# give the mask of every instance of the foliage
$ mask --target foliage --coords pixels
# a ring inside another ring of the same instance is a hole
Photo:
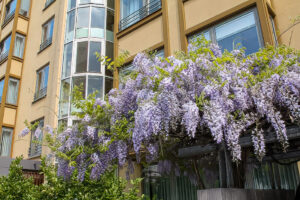
[[[196,182],[191,163],[182,161],[176,157],[178,148],[195,144],[224,143],[231,154],[233,161],[238,162],[241,158],[241,147],[238,140],[242,135],[251,134],[255,153],[260,160],[265,154],[265,148],[264,135],[265,131],[272,128],[284,151],[288,148],[288,139],[286,131],[286,123],[299,123],[300,117],[299,97],[300,93],[300,59],[299,52],[282,46],[276,48],[269,46],[252,55],[246,56],[243,50],[235,50],[222,53],[219,47],[203,38],[194,41],[188,48],[188,54],[178,53],[165,59],[141,53],[136,56],[133,62],[135,69],[120,85],[119,89],[114,89],[110,91],[105,101],[91,97],[85,101],[80,98],[80,93],[75,92],[74,99],[74,105],[81,108],[81,112],[75,114],[82,121],[75,126],[66,129],[54,139],[48,138],[58,157],[58,174],[68,181],[75,173],[80,181],[87,179],[100,180],[107,170],[110,171],[115,165],[124,166],[127,160],[128,166],[128,174],[133,171],[133,159],[143,163],[158,162],[159,172],[189,175],[192,181]]]
[[[114,173],[114,171],[108,171],[102,176],[100,180],[91,180],[88,178],[81,182],[77,180],[76,176],[70,177],[70,180],[66,181],[61,177],[57,177],[57,172],[55,166],[46,162],[46,159],[42,159],[41,173],[43,173],[46,180],[44,184],[39,186],[34,185],[32,179],[25,178],[22,173],[22,166],[19,164],[22,158],[18,158],[13,161],[10,167],[9,175],[6,177],[0,177],[0,199],[11,200],[21,199],[24,200],[75,200],[73,199],[82,200],[98,199],[105,200],[140,200],[144,197],[139,194],[138,185],[141,180],[139,179],[131,181],[132,188],[126,189],[126,181],[118,178]]]

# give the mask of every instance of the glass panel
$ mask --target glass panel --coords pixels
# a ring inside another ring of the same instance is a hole
[[[61,84],[60,97],[60,102],[59,115],[60,117],[64,117],[68,115],[69,100],[70,94],[70,79],[65,79],[67,80],[62,80]]]
[[[89,53],[89,72],[96,72],[100,73],[101,72],[100,68],[101,66],[99,61],[98,60],[98,59],[95,54],[96,52],[100,53],[101,56],[101,42],[90,42]]]
[[[19,34],[17,34],[16,37],[15,45],[14,50],[14,56],[21,58],[23,58],[24,47],[25,37]]]
[[[158,51],[157,49],[156,55],[157,57],[164,58],[164,49],[159,49]]]
[[[6,16],[14,12],[15,12],[17,0],[12,0],[6,7]]]
[[[88,37],[89,17],[90,19],[89,11],[89,7],[85,7],[87,8],[79,8],[78,10],[77,23],[76,28],[77,26],[76,35],[77,38]]]
[[[106,32],[106,38],[108,41],[112,41],[113,43],[114,33],[113,35],[114,21],[114,12],[108,9],[107,10],[107,17]]]
[[[41,155],[42,151],[42,145],[41,143],[43,139],[43,134],[42,130],[44,126],[44,120],[42,119],[37,122],[39,122],[38,126],[41,131],[41,134],[40,132],[38,139],[36,136],[35,131],[38,129],[33,130],[31,133],[31,140],[30,147],[29,156],[37,156]],[[33,124],[37,123],[35,122],[31,123]]]
[[[80,0],[79,3],[82,4],[90,3],[91,0]]]
[[[91,0],[91,3],[99,4],[103,4],[103,0]]]
[[[91,25],[91,37],[97,37],[104,38],[104,26],[105,16],[105,12],[104,8],[100,8],[92,7]]]
[[[68,10],[75,8],[76,4],[76,0],[68,0]]]
[[[203,36],[204,36],[206,40],[211,40],[210,33],[209,31],[203,31],[205,32],[196,33],[195,35],[191,35],[188,39],[189,44],[191,42],[192,42],[193,39],[197,39],[199,37],[203,34]]]
[[[22,0],[21,2],[20,11],[19,11],[21,15],[28,17],[29,14],[30,0]]]
[[[67,22],[66,26],[65,41],[66,43],[72,41],[73,39],[74,33],[75,17],[75,10],[73,10],[67,14]]]
[[[47,88],[48,79],[49,71],[49,66],[48,66],[46,67],[45,67],[43,71],[44,71],[43,88]]]
[[[51,39],[53,35],[54,21],[54,19],[51,19],[50,21],[43,25],[42,38],[42,43],[49,39]]]
[[[105,94],[109,93],[109,92],[113,87],[113,79],[109,77],[105,77]]]
[[[276,46],[278,43],[276,31],[274,19],[271,15],[270,18],[272,29],[273,35],[273,39],[275,43]]]
[[[7,95],[6,100],[7,103],[16,105],[17,104],[18,92],[19,80],[12,78],[9,79]]]
[[[143,7],[143,0],[122,0],[121,5],[121,17],[122,19],[128,16],[134,12],[138,10]]]
[[[3,54],[9,51],[11,39],[11,36],[7,37],[9,38],[6,38],[4,42],[2,47],[1,54]]]
[[[114,58],[113,45],[114,44],[110,42],[106,42],[106,55],[107,57],[112,59],[113,60]],[[113,74],[112,70],[110,70],[105,67],[105,75],[108,76],[113,76]]]
[[[1,152],[0,156],[6,156],[6,157],[10,156],[11,148],[11,143],[12,139],[13,129],[9,128],[7,128],[3,127],[2,130],[2,137],[0,145],[1,147]]]
[[[239,17],[226,22],[223,24],[216,27],[216,36],[217,42],[222,49],[222,50],[227,49],[228,51],[232,51],[232,50],[237,48],[246,47],[246,53],[247,55],[255,52],[258,51],[261,46],[259,40],[258,32],[255,21],[255,16],[253,10],[252,12],[246,13]],[[238,47],[239,43],[241,45]]]
[[[85,98],[86,90],[86,77],[84,76],[81,76],[77,77],[73,77],[72,82],[72,90],[75,86],[77,87],[81,90],[83,98]]]
[[[62,78],[64,78],[70,76],[71,72],[72,55],[72,53],[73,43],[69,43],[65,45],[64,52],[63,61]]]
[[[68,120],[66,119],[60,119],[62,120],[58,120],[58,126],[59,130],[63,130],[62,131],[66,128],[67,128],[68,124]]]
[[[97,91],[96,97],[99,98],[103,98],[103,77],[101,76],[88,76],[88,95],[89,95]]]
[[[3,91],[4,85],[4,79],[0,81],[0,103],[2,100]]]
[[[120,79],[121,79],[125,76],[129,75],[134,69],[134,65],[131,63],[126,65],[120,69],[119,74]]]
[[[78,42],[77,45],[77,56],[78,54],[76,61],[76,73],[77,73],[87,72],[87,62],[88,46],[88,42],[86,41],[84,42]]]
[[[112,9],[114,9],[115,5],[114,6],[114,1],[107,1],[107,6]]]
[[[72,82],[72,90],[76,85],[79,88],[82,93],[82,97],[85,98],[86,96],[86,76],[82,76],[80,77],[73,77]],[[80,110],[76,108],[75,107],[72,103],[71,106],[71,115],[73,111],[74,112],[80,112]]]

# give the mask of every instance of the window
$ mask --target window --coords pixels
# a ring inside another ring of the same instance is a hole
[[[51,5],[55,0],[46,0],[45,3],[45,9]]]
[[[15,43],[14,52],[14,56],[21,58],[23,58],[24,47],[25,43],[25,37],[22,35],[17,33],[16,36]]]
[[[36,87],[35,90],[34,101],[35,101],[42,98],[43,97],[45,97],[47,92],[48,75],[49,73],[49,65],[48,65],[37,71]]]
[[[42,39],[40,49],[40,51],[44,49],[49,46],[52,42],[52,38],[54,25],[54,18],[51,19],[42,26]]]
[[[107,9],[107,17],[106,24],[107,22],[106,27],[106,39],[109,41],[113,42],[114,36],[113,32],[114,30],[114,12],[109,9]]]
[[[12,139],[13,129],[4,127],[2,128],[2,132],[0,144],[0,156],[5,157],[9,157],[11,153],[11,147]]]
[[[67,80],[62,80],[61,84],[60,95],[60,102],[59,115],[60,117],[64,117],[68,115],[69,98],[70,96],[70,79],[65,79]]]
[[[43,134],[42,130],[44,126],[44,119],[42,119],[32,122],[32,124],[36,124],[37,122],[37,127],[33,130],[31,132],[31,138],[29,152],[28,151],[29,157],[31,157],[40,156],[42,152],[42,143],[41,145],[43,138]]]
[[[134,70],[134,66],[133,63],[130,63],[125,65],[120,69],[119,74],[120,79],[121,79],[128,75]]]
[[[0,103],[2,100],[2,98],[4,86],[4,79],[3,79],[1,80],[0,81]]]
[[[76,0],[68,0],[68,10],[70,10],[74,8],[75,8],[76,4]]]
[[[19,13],[23,16],[28,17],[29,14],[30,0],[21,0],[21,4]]]
[[[270,19],[272,30],[273,35],[273,39],[276,46],[278,43],[278,41],[276,31],[274,19],[270,14]]]
[[[246,48],[245,52],[247,56],[248,55],[258,51],[263,45],[263,41],[260,29],[260,26],[258,18],[256,9],[252,9],[249,11],[245,12],[238,16],[230,19],[224,22],[212,27],[208,30],[195,35],[204,34],[205,37],[212,40],[212,42],[217,43],[221,47],[222,51],[226,50],[231,51],[234,49],[238,49],[242,47]]]
[[[161,8],[161,0],[121,0],[121,17],[119,27],[120,31],[136,23],[142,19],[153,13]]]
[[[96,7],[84,7],[82,8],[78,8],[77,18],[76,29],[76,38],[93,37],[104,38],[104,20],[101,19],[105,19],[105,12],[104,8]]]
[[[70,76],[71,72],[72,55],[73,42],[72,44],[72,42],[67,44],[66,44],[64,48],[63,64],[62,73],[62,78],[66,78],[66,77]]]
[[[79,0],[79,3],[82,4],[94,3],[97,4],[103,4],[103,0]]]
[[[8,37],[3,41],[0,43],[0,62],[6,58],[7,57],[8,57],[9,50],[11,41],[11,36]]]
[[[101,42],[96,42],[92,41],[88,42],[89,41],[86,41],[82,42],[78,42],[77,45],[77,55],[81,55],[79,56],[77,56],[76,67],[76,73],[91,72],[100,73],[101,71],[100,69],[101,65],[97,58],[95,54],[96,52],[100,53],[101,51]]]
[[[96,97],[99,98],[103,98],[103,77],[101,76],[88,76],[88,94],[86,95],[89,95],[95,92],[97,92]]]
[[[14,78],[9,78],[8,87],[7,95],[6,99],[6,103],[16,105],[17,103],[18,96],[19,80]]]
[[[17,0],[13,0],[9,2],[6,6],[5,20],[10,18],[15,12]]]
[[[72,41],[74,36],[74,32],[75,20],[75,10],[73,10],[69,12],[68,11],[66,24],[65,41],[66,43]]]

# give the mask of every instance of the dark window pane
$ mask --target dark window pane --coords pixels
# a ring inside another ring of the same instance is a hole
[[[103,96],[103,77],[101,76],[89,76],[88,79],[88,95],[89,95],[97,91],[97,95],[95,96],[102,98]]]
[[[95,54],[96,52],[101,53],[101,42],[90,42],[89,60],[89,72],[96,72],[100,73],[100,61],[99,63],[98,59]]]
[[[106,77],[105,80],[105,94],[107,94],[113,87],[113,79],[108,77]]]
[[[76,69],[76,73],[80,73],[88,71],[87,70],[87,60],[88,46],[88,42],[86,41],[84,42],[79,42],[77,45],[77,54]]]
[[[109,42],[106,42],[106,56],[111,59],[113,60],[114,56],[113,47],[113,43]],[[110,70],[106,68],[105,69],[105,75],[108,76],[113,76],[113,74],[112,70]]]
[[[77,87],[79,88],[82,93],[83,98],[85,98],[86,84],[86,77],[84,76],[80,76],[78,77],[73,77],[72,88]]]
[[[115,5],[114,4],[114,0],[111,0],[107,1],[107,6],[110,8],[114,9]]]

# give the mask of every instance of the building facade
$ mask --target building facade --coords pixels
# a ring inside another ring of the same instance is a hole
[[[84,97],[98,90],[97,96],[103,98],[106,92],[113,87],[112,71],[105,70],[105,66],[99,62],[95,54],[96,52],[103,56],[113,57],[114,2],[103,0],[47,0],[43,1],[27,0],[2,0],[0,4],[1,10],[1,28],[0,35],[1,39],[0,48],[0,106],[0,157],[15,157],[23,155],[25,159],[34,160],[40,159],[41,155],[47,155],[50,151],[34,141],[43,139],[43,133],[36,139],[33,133],[23,137],[19,137],[19,133],[25,128],[25,120],[30,124],[38,122],[38,126],[43,127],[47,125],[56,128],[60,122],[70,126],[76,122],[76,118],[72,117],[71,112],[75,110],[71,105],[71,90],[76,86],[84,86],[83,92]]]
[[[285,44],[293,48],[300,49],[300,25],[294,25],[291,19],[299,18],[300,12],[298,8],[300,4],[300,0],[289,0],[285,1],[279,0],[115,0],[115,16],[114,53],[116,57],[124,51],[128,51],[130,55],[123,67],[114,72],[114,87],[118,87],[123,74],[133,69],[132,62],[136,54],[143,51],[163,51],[165,57],[172,55],[177,51],[187,52],[189,41],[193,38],[202,34],[209,40],[218,45],[224,50],[233,50],[234,48],[245,47],[247,55],[256,52],[267,45]],[[262,165],[248,164],[247,172],[244,187],[252,189],[295,189],[299,181],[300,164],[295,163],[284,166],[277,163],[268,162]],[[186,177],[164,177],[157,173],[157,166],[153,165],[146,169],[136,165],[137,170],[133,177],[144,176],[144,181],[142,185],[144,193],[152,197],[175,200],[180,199],[196,199],[196,190]],[[199,162],[206,188],[212,188],[221,187],[219,175],[218,161]],[[125,169],[120,169],[119,173],[125,177]]]

